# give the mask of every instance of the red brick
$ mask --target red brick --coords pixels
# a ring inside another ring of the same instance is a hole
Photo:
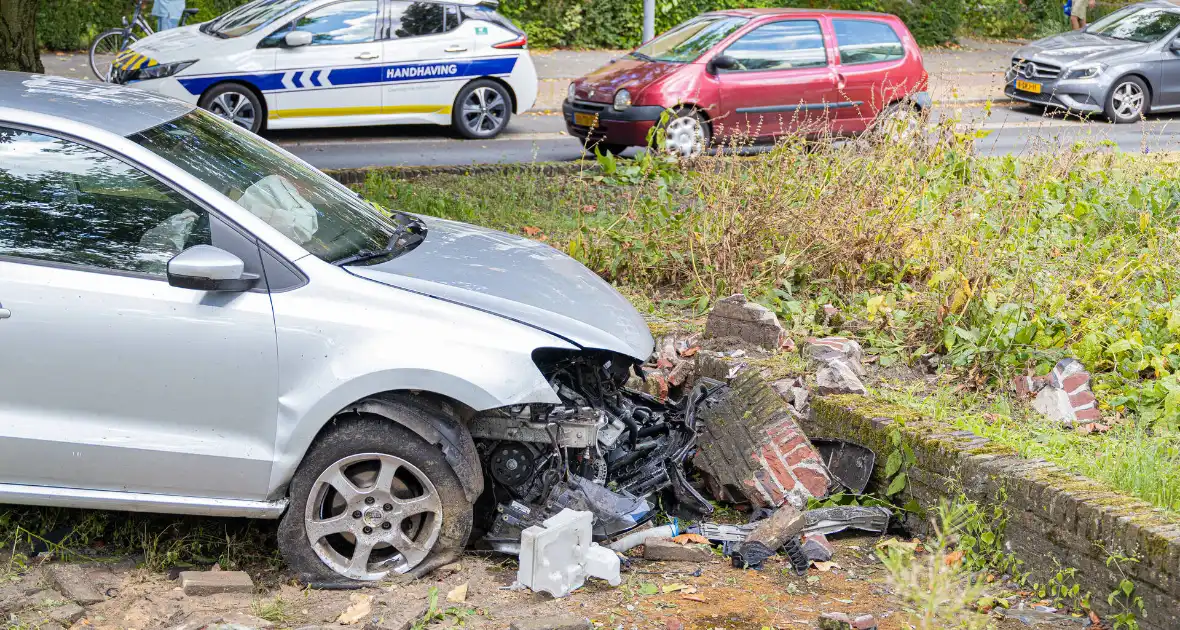
[[[779,480],[781,485],[785,488],[793,487],[793,483],[787,484],[785,480],[793,479],[791,473],[785,462],[781,459],[771,446],[763,447],[762,456],[765,460],[765,466],[767,470],[774,478]]]
[[[769,473],[765,469],[761,469],[754,472],[755,478],[762,486],[770,496],[773,506],[781,505],[785,501],[785,497],[771,478]]]
[[[785,459],[787,465],[793,467],[805,460],[811,459],[818,463],[822,461],[816,452],[810,447],[806,445],[801,445],[786,454]]]
[[[820,473],[809,468],[798,467],[793,470],[794,475],[808,492],[815,497],[823,497],[827,492],[829,482],[827,478]]]
[[[1075,410],[1075,416],[1077,420],[1086,422],[1093,421],[1101,420],[1101,414],[1097,408],[1093,407],[1087,409]]]
[[[1083,386],[1088,385],[1090,378],[1089,372],[1079,372],[1064,379],[1062,388],[1068,393],[1073,393]]]
[[[1094,394],[1088,390],[1084,390],[1075,394],[1071,394],[1069,398],[1071,406],[1076,409],[1085,406],[1094,404],[1096,401]]]
[[[785,454],[806,443],[806,439],[801,435],[796,435],[788,440],[775,440],[775,442],[778,446],[780,451]]]

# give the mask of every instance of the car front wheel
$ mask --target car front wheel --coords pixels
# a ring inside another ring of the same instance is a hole
[[[435,553],[461,550],[472,528],[472,506],[442,452],[408,429],[380,417],[351,416],[334,421],[334,426],[314,444],[292,479],[289,506],[279,525],[279,548],[291,568],[307,583],[326,584],[348,581],[373,581],[412,571]],[[431,413],[426,409],[406,402],[397,408],[407,414]]]
[[[494,81],[484,79],[471,82],[462,89],[456,99],[452,112],[452,123],[459,134],[470,139],[485,139],[492,138],[500,134],[508,124],[512,110],[512,100],[505,87]]]
[[[258,133],[262,127],[264,120],[262,103],[252,90],[242,85],[234,83],[226,83],[214,87],[203,95],[198,104],[202,108],[222,118],[232,122],[254,133]]]
[[[1137,77],[1131,76],[1116,81],[1106,98],[1105,113],[1113,122],[1120,124],[1132,123],[1141,119],[1146,111],[1148,103],[1148,89],[1145,83]]]
[[[669,117],[663,128],[664,151],[678,157],[695,157],[701,155],[709,146],[711,142],[711,134],[709,126],[699,112],[690,108],[680,108]]]

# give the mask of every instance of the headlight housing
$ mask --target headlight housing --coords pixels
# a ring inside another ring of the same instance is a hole
[[[615,110],[620,111],[628,109],[632,103],[631,93],[625,89],[621,89],[616,92],[614,99],[613,106]]]
[[[189,60],[191,61],[176,62],[146,67],[142,67],[136,70],[129,71],[124,78],[126,82],[148,80],[164,78],[172,76],[196,63],[198,60]]]
[[[1067,80],[1089,79],[1097,77],[1105,70],[1105,66],[1101,64],[1094,64],[1075,68],[1068,70],[1063,78]]]
[[[569,100],[574,100],[576,93],[576,84],[571,82],[568,87],[567,94]]]

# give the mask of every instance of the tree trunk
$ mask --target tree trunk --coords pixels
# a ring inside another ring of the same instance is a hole
[[[36,19],[39,0],[0,0],[0,70],[6,70],[43,73],[44,69],[40,59],[36,31]]]

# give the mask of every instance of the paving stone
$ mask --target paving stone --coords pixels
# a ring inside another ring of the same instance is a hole
[[[874,630],[878,627],[875,618],[871,615],[862,615],[854,617],[843,613],[823,613],[819,619],[819,626],[821,630]]]
[[[47,615],[50,620],[65,626],[70,626],[85,615],[85,610],[77,604],[68,602],[60,606],[57,606],[49,610]]]
[[[244,572],[236,571],[213,571],[207,572],[187,571],[180,574],[181,587],[186,596],[204,596],[222,593],[240,593],[249,594],[254,592],[254,585],[249,575]]]
[[[708,545],[696,544],[681,545],[669,539],[646,539],[644,546],[644,560],[703,562],[713,561],[715,557]]]
[[[70,600],[82,606],[88,606],[105,601],[106,597],[96,589],[81,568],[74,565],[61,564],[48,567],[47,576],[50,584]]]
[[[591,625],[588,619],[571,615],[555,615],[514,620],[508,630],[590,630]]]

